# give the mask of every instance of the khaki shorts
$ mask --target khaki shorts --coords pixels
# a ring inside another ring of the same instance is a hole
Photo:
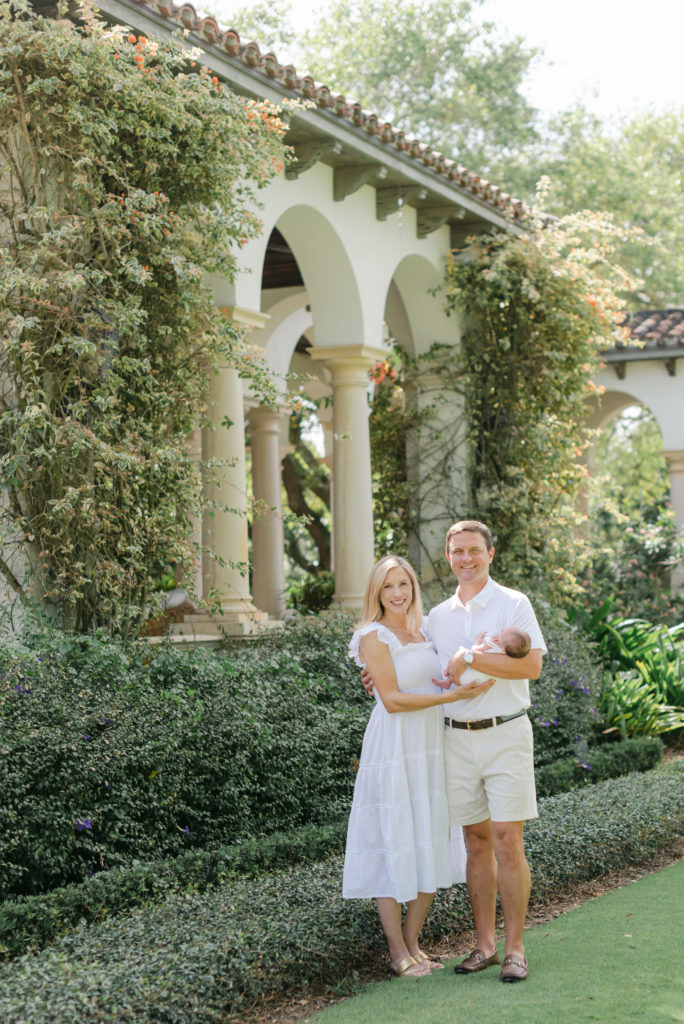
[[[528,717],[524,715],[491,728],[472,731],[445,726],[444,753],[447,792],[451,827],[469,825],[488,819],[496,822],[521,821],[538,817],[534,776],[532,727]]]

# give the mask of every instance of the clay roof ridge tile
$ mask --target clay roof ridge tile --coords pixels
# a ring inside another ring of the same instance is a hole
[[[397,129],[388,121],[382,122],[376,113],[364,111],[360,103],[348,101],[344,94],[333,95],[327,83],[317,83],[309,73],[300,77],[293,64],[281,66],[275,53],[270,51],[262,56],[257,41],[242,43],[236,29],[221,31],[217,21],[209,16],[200,18],[191,2],[178,6],[171,0],[135,0],[139,5],[151,8],[164,17],[181,23],[186,30],[193,31],[209,44],[218,45],[229,57],[241,59],[244,64],[263,73],[267,77],[280,80],[286,89],[298,92],[307,99],[315,101],[319,107],[330,110],[385,143],[393,143],[397,149],[478,196],[491,205],[506,209],[518,220],[530,214],[529,207],[496,185],[468,170],[459,163],[432,149],[429,145],[414,138],[408,138],[403,130]]]

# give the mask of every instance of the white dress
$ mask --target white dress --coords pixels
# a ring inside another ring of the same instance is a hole
[[[430,893],[465,879],[465,851],[461,829],[454,829],[450,838],[443,755],[444,706],[415,711],[388,713],[376,692],[376,704],[365,731],[348,828],[343,880],[343,898],[391,897],[400,902],[414,900],[419,892]],[[362,637],[373,630],[390,649],[399,689],[404,692],[433,695],[441,692],[430,680],[441,675],[440,660],[428,640],[403,646],[390,630],[374,621],[355,631],[348,651],[360,666],[359,644]]]

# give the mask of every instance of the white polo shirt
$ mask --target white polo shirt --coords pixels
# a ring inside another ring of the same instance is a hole
[[[531,603],[525,595],[515,590],[501,586],[490,577],[485,586],[477,595],[464,605],[457,593],[431,610],[427,618],[427,630],[438,654],[444,672],[449,661],[459,647],[471,647],[480,633],[495,635],[506,627],[515,626],[527,632],[531,641],[531,649],[540,649],[544,655],[547,649]],[[512,714],[530,706],[528,679],[497,679],[491,689],[476,697],[444,705],[446,716],[462,721]]]

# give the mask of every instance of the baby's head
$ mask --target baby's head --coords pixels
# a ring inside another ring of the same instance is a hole
[[[529,634],[517,627],[513,626],[509,626],[502,630],[499,637],[501,646],[507,655],[514,658],[522,658],[529,652],[531,643]]]

